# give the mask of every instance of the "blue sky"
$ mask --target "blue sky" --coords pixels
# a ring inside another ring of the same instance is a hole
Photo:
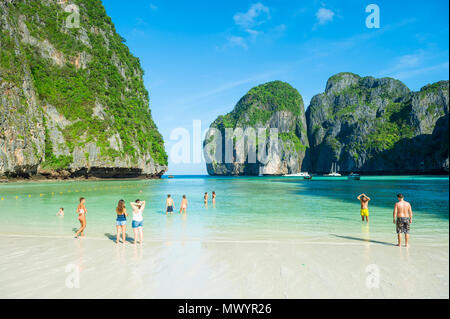
[[[184,163],[176,164],[170,161],[170,149],[177,141],[170,141],[171,130],[180,126],[192,132],[193,120],[201,120],[204,131],[217,116],[231,111],[238,100],[252,87],[265,82],[276,80],[286,81],[298,90],[303,97],[306,108],[314,95],[323,92],[327,80],[331,75],[345,71],[353,72],[363,76],[371,75],[377,77],[389,76],[402,80],[411,90],[418,90],[426,84],[440,80],[448,80],[449,66],[449,1],[439,0],[417,1],[408,0],[382,1],[343,0],[339,1],[266,1],[222,1],[102,0],[107,12],[134,55],[139,57],[145,73],[144,80],[150,95],[150,106],[155,121],[165,140],[169,158],[169,174],[206,174],[204,163]],[[368,15],[364,9],[372,2],[380,7],[380,28],[367,28],[365,22]]]

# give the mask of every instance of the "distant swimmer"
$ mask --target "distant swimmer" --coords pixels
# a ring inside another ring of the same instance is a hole
[[[368,204],[371,199],[366,195],[364,194],[365,193],[361,194],[356,198],[360,201],[361,205],[361,209],[360,213],[361,213],[362,220],[363,222],[365,218],[367,223],[368,221],[369,223],[369,213]]]
[[[186,197],[186,195],[183,195],[180,208],[180,215],[182,212],[186,213],[186,210],[188,205],[188,201]]]
[[[398,201],[395,205],[393,215],[393,223],[396,224],[396,231],[398,235],[398,242],[397,246],[401,247],[401,233],[405,233],[405,247],[408,246],[410,226],[412,222],[413,214],[412,209],[410,203],[405,201],[403,194],[399,193],[397,196]]]
[[[133,210],[132,229],[133,227],[134,237],[134,245],[135,243],[136,245],[138,236],[140,237],[140,242],[142,245],[143,241],[143,213],[145,206],[146,202],[138,199],[134,202],[131,202],[130,204]]]
[[[56,212],[56,216],[64,216],[64,208],[61,207],[57,213]]]
[[[204,204],[207,205],[208,201],[208,194],[209,193],[205,192],[204,197]]]
[[[172,215],[174,208],[174,203],[173,198],[172,200],[170,193],[167,197],[166,202],[166,215],[168,215],[169,211]]]
[[[117,213],[116,222],[117,235],[116,238],[116,243],[119,243],[120,233],[122,236],[122,243],[125,243],[126,235],[126,228],[127,222],[126,218],[128,215],[125,206],[125,201],[123,200],[119,200],[118,205],[116,208],[116,215]]]
[[[77,209],[78,219],[81,225],[79,229],[77,231],[75,235],[75,238],[77,238],[81,235],[82,236],[84,236],[84,231],[86,227],[86,218],[87,210],[85,206],[85,198],[83,197],[82,196],[79,200],[79,205],[78,203]]]
[[[216,194],[214,190],[212,193],[212,202],[214,206],[216,203]]]

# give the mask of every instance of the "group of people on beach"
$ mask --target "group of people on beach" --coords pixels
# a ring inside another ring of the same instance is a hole
[[[408,246],[410,226],[412,222],[413,214],[410,203],[404,200],[404,195],[400,193],[396,195],[398,200],[394,207],[393,214],[393,222],[396,226],[396,230],[398,237],[398,242],[397,246],[401,246],[402,232],[405,236],[405,246]],[[146,203],[138,198],[135,202],[131,202],[130,205],[132,208],[132,226],[134,234],[134,244],[136,244],[138,239],[140,243],[143,243],[143,213]],[[116,226],[117,232],[116,239],[116,243],[120,243],[120,236],[123,242],[125,242],[127,221],[128,214],[126,209],[124,200],[119,200],[116,210]],[[78,219],[80,223],[80,228],[76,231],[75,238],[84,235],[84,231],[86,227],[86,218],[87,210],[85,204],[85,198],[81,197],[76,211],[78,215]],[[360,201],[361,207],[360,213],[363,222],[369,222],[369,205],[370,197],[363,193],[356,197]],[[173,197],[168,193],[166,201],[166,215],[173,212],[175,207]],[[179,212],[181,214],[187,212],[188,202],[186,195],[183,194]],[[204,193],[204,203],[207,207],[209,197],[208,193]],[[214,190],[212,193],[212,203],[215,204],[216,200],[216,194]],[[60,208],[57,216],[64,216],[64,208]]]
[[[132,208],[132,226],[134,234],[134,244],[136,244],[138,239],[141,244],[143,243],[143,213],[146,203],[146,202],[138,199],[134,202],[131,202],[130,204]],[[126,233],[127,219],[128,215],[125,204],[125,200],[119,200],[116,210],[116,228],[117,232],[116,239],[116,243],[119,243],[121,237],[124,244],[126,237]],[[78,219],[80,223],[80,228],[76,231],[75,238],[77,238],[80,236],[84,236],[84,231],[86,227],[86,218],[87,210],[85,204],[86,201],[84,197],[81,197],[76,211],[78,215]]]
[[[393,214],[393,222],[396,226],[396,230],[398,238],[398,242],[397,246],[401,247],[402,232],[405,236],[405,246],[408,246],[410,226],[412,222],[413,215],[412,208],[409,202],[405,201],[403,194],[400,193],[396,195],[398,200],[394,207]],[[357,199],[361,202],[361,208],[360,213],[363,221],[369,222],[369,209],[368,204],[371,199],[365,193],[358,195]]]
[[[130,206],[132,207],[132,226],[134,234],[134,244],[136,244],[138,240],[142,245],[143,241],[143,213],[146,203],[145,201],[138,199],[134,202],[130,202]],[[121,237],[123,243],[126,241],[126,233],[127,219],[128,215],[125,204],[125,200],[120,199],[116,208],[116,228],[117,232],[116,239],[116,243],[119,243]],[[86,227],[86,218],[87,210],[85,205],[86,199],[81,197],[76,211],[78,215],[78,219],[80,223],[80,228],[76,231],[75,238],[77,238],[84,235],[84,231]],[[173,199],[169,193],[166,200],[166,215],[173,212],[175,207]],[[183,195],[180,207],[180,214],[182,213],[186,214],[188,205],[188,201],[186,195]],[[60,208],[56,216],[64,216],[64,208]],[[214,205],[216,201],[216,194],[214,190],[212,193],[212,201]],[[208,202],[208,193],[206,192],[204,196],[205,207]]]

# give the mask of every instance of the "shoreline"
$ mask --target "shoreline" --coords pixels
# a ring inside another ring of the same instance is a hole
[[[363,177],[364,176],[450,176],[450,172],[444,170],[442,171],[420,172],[395,172],[391,171],[379,172],[366,172],[350,171],[352,172],[340,171],[339,173],[343,175],[339,177],[347,177],[350,173],[354,173],[359,174]],[[251,174],[243,175],[245,174],[239,175],[215,174],[209,174],[206,176],[215,177],[257,177],[260,175],[249,175]],[[314,173],[308,172],[310,176],[317,177],[329,177],[325,175],[330,172],[324,172]],[[278,175],[265,174],[261,176],[268,177],[289,177],[282,174]]]
[[[0,175],[0,184],[17,183],[29,183],[52,182],[90,181],[128,181],[151,180],[167,179],[169,175],[151,175],[147,176],[145,175],[134,177],[98,177],[92,176],[87,178],[85,177],[77,177],[63,178],[59,177],[53,178],[49,178],[45,176],[36,175],[28,178],[20,177],[8,178]],[[450,177],[450,173],[445,173],[404,173],[393,174],[395,173],[372,174],[366,174],[360,176],[362,177],[391,177],[414,176],[421,176],[446,177]],[[191,174],[185,175],[181,174],[175,175],[172,174],[173,178],[197,177],[218,178],[216,177],[233,178],[258,177],[285,177],[289,178],[291,176],[275,175],[265,175],[261,176],[255,175],[215,175],[201,174],[195,175]],[[321,174],[310,173],[310,175],[314,177],[329,177]],[[338,177],[330,177],[337,180],[347,177],[346,173],[341,173],[345,175]]]
[[[43,176],[36,175],[28,178],[23,177],[5,178],[0,177],[0,184],[17,183],[29,183],[52,182],[59,182],[82,181],[125,181],[148,180],[155,180],[162,179],[162,175],[152,175],[148,176],[144,175],[135,177],[110,177],[112,178],[106,177],[94,177],[94,176],[86,178],[87,177],[78,177],[62,178],[60,177],[50,178]]]

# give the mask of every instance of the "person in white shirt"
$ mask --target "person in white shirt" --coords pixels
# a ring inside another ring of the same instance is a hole
[[[142,245],[143,241],[143,211],[145,207],[145,201],[142,201],[138,199],[134,202],[131,202],[130,204],[133,210],[132,226],[134,234],[134,244],[138,243],[137,242],[138,236],[140,237],[140,242]]]

